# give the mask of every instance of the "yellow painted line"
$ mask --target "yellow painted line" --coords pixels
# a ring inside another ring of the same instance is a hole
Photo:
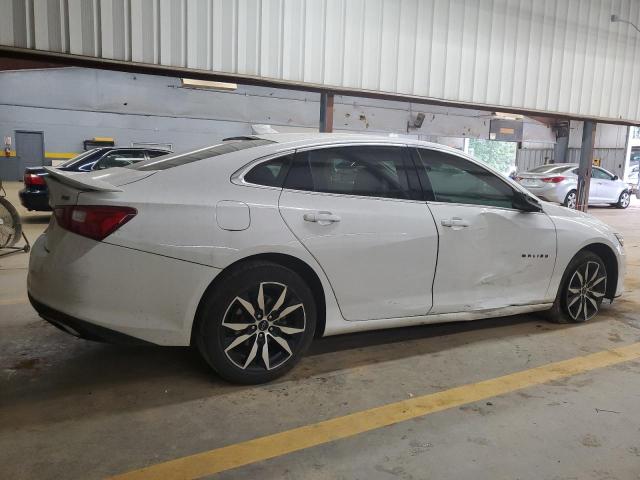
[[[72,158],[80,154],[79,153],[73,152],[45,152],[44,154],[45,158],[58,159],[67,159]],[[9,153],[8,157],[16,157],[16,151],[12,149]],[[0,157],[7,156],[4,151],[0,151]]]
[[[22,298],[4,299],[0,299],[0,306],[14,305],[23,304],[29,303],[27,296]]]
[[[117,480],[180,479],[192,479],[214,474],[349,437],[415,418],[533,386],[640,358],[640,342],[627,346],[570,359],[443,391],[385,405],[243,442],[154,465],[112,477]]]
[[[72,158],[78,155],[79,155],[79,153],[69,152],[45,152],[45,156],[46,158],[57,159],[65,159]]]

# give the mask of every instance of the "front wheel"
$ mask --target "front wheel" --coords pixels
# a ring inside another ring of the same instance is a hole
[[[606,268],[601,258],[593,252],[584,251],[578,253],[570,262],[563,277],[556,299],[552,308],[549,312],[549,319],[556,323],[578,323],[585,322],[595,317],[599,312],[601,304],[606,294],[607,276]]]
[[[577,204],[577,191],[575,190],[570,190],[572,191],[568,192],[563,202],[563,206],[564,206],[571,209],[575,209]]]
[[[4,197],[0,197],[0,248],[10,247],[16,244],[22,235],[22,228],[19,214],[13,205]]]
[[[233,383],[252,384],[267,382],[283,375],[295,365],[310,345],[316,325],[316,308],[312,292],[304,281],[296,272],[275,263],[259,261],[246,263],[225,276],[220,288],[206,294],[197,319],[196,343],[203,357],[220,376]]]
[[[622,209],[626,209],[629,206],[630,202],[630,195],[628,191],[623,191],[620,195],[618,202],[615,204],[616,208]]]

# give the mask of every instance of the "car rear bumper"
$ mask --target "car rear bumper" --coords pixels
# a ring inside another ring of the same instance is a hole
[[[38,191],[33,191],[25,189],[19,190],[19,195],[20,201],[23,206],[29,210],[42,211],[51,211],[52,209],[49,205],[48,190]]]
[[[148,345],[151,343],[140,339],[81,320],[45,305],[37,301],[29,294],[29,301],[33,307],[43,319],[63,331],[70,334],[84,339],[121,345]]]
[[[27,285],[32,304],[44,318],[59,327],[66,326],[87,338],[119,341],[126,337],[160,345],[190,345],[191,329],[199,302],[204,292],[219,270],[214,268],[88,239],[63,230],[54,225],[55,245],[47,247],[47,233],[39,237],[32,247],[29,265]]]

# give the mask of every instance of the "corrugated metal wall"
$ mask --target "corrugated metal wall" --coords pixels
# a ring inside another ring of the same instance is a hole
[[[3,0],[0,4],[0,45],[39,49],[106,58],[261,77],[276,80],[428,98],[479,105],[568,114],[572,116],[640,122],[640,35],[630,25],[609,22],[612,13],[640,24],[640,2],[636,0],[180,0]]]

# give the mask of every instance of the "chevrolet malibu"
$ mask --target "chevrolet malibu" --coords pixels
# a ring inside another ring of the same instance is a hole
[[[623,291],[624,253],[622,237],[590,215],[540,201],[521,187],[458,151],[438,145],[399,138],[339,135],[276,134],[233,139],[188,153],[174,154],[107,171],[76,174],[50,169],[47,179],[54,214],[47,230],[34,245],[29,264],[28,289],[31,303],[44,319],[67,332],[83,338],[115,342],[195,346],[213,369],[230,382],[263,383],[284,374],[300,359],[314,337],[385,328],[547,311],[550,319],[557,322],[584,322],[596,316],[604,299],[612,300]]]

